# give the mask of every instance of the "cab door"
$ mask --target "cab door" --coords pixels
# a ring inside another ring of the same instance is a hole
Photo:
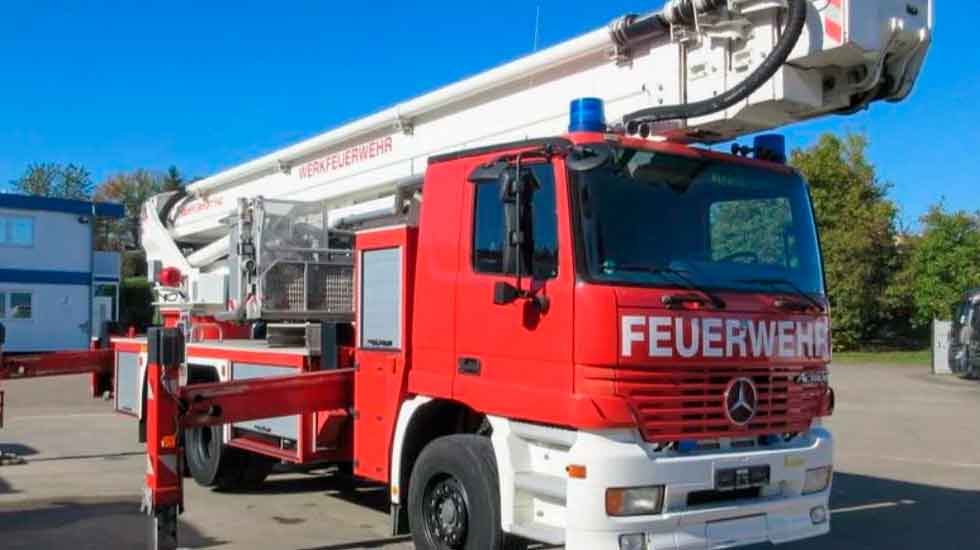
[[[464,182],[456,309],[456,369],[453,386],[454,397],[483,412],[521,418],[559,417],[572,389],[573,269],[568,193],[562,164],[540,161],[522,166],[534,175],[535,184],[525,215],[530,214],[530,260],[518,278],[512,251],[508,251],[507,212],[499,181]],[[507,303],[495,303],[495,292],[500,282],[527,295]]]

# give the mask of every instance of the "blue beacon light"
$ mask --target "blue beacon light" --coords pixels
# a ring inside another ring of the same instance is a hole
[[[598,98],[580,98],[572,101],[570,105],[570,117],[569,132],[605,132],[607,128],[605,118],[603,101]]]
[[[785,136],[778,134],[763,134],[755,137],[754,142],[755,157],[775,162],[786,163],[787,159],[786,154],[786,143]]]

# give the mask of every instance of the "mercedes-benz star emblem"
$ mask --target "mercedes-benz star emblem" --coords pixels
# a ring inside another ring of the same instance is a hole
[[[725,412],[730,422],[738,426],[745,426],[755,417],[758,407],[758,391],[753,381],[748,378],[737,378],[729,382],[724,392]]]

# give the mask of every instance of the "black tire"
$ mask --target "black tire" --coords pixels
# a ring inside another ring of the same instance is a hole
[[[241,459],[244,463],[239,472],[238,478],[230,481],[231,486],[228,489],[253,489],[259,487],[270,474],[279,460],[270,457],[236,449],[236,450],[242,457]]]
[[[224,490],[241,490],[257,488],[269,474],[277,460],[224,445],[222,441],[222,426],[193,427],[186,431],[185,450],[186,463],[191,476],[199,485]]]
[[[340,462],[335,464],[336,468],[335,473],[339,475],[347,477],[354,477],[354,467],[353,462]]]
[[[191,475],[198,484],[205,487],[212,487],[216,485],[223,462],[227,462],[227,455],[222,444],[222,432],[220,426],[210,426],[206,427],[194,427],[185,431],[185,456],[188,469]]]
[[[474,435],[451,435],[434,440],[424,448],[413,468],[410,480],[408,504],[408,514],[413,540],[418,550],[503,550],[512,548],[517,541],[501,532],[500,503],[498,475],[493,449],[488,438]]]

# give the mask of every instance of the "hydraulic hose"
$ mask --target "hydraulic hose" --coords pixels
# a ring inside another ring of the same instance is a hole
[[[162,224],[166,227],[168,222],[168,219],[172,210],[180,200],[187,196],[186,189],[182,187],[175,191],[167,200],[159,211],[159,218]]]
[[[789,0],[789,4],[786,28],[773,50],[761,64],[747,77],[727,91],[711,98],[693,103],[649,108],[632,113],[624,117],[628,133],[637,133],[640,124],[649,124],[669,120],[694,118],[709,115],[728,108],[745,99],[766,83],[784,64],[801,37],[807,18],[807,0]],[[705,9],[712,10],[726,4],[725,0],[674,0],[658,15],[666,21],[672,23],[685,22],[692,18],[695,12],[702,13]]]

